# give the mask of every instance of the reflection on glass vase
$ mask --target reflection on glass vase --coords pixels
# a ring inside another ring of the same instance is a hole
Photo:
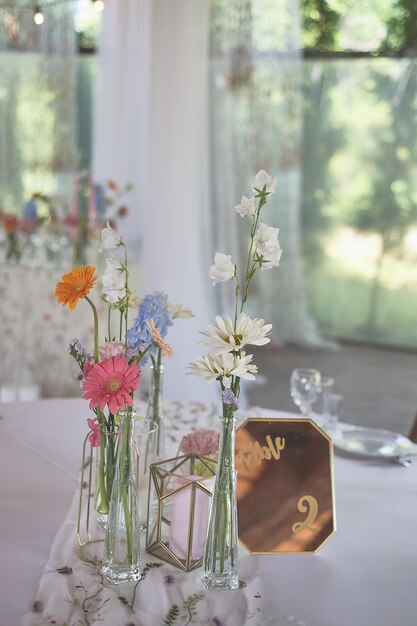
[[[115,464],[118,445],[118,430],[111,432],[104,430],[100,430],[100,444],[96,449],[96,472],[94,504],[94,508],[96,512],[96,518],[98,523],[101,528],[105,529],[107,525],[109,506],[116,466]]]
[[[212,495],[203,562],[203,569],[201,577],[207,589],[239,589],[239,580],[237,566],[238,546],[236,483],[235,458],[235,432],[236,418],[233,413],[221,417],[221,430],[215,483]]]
[[[141,580],[140,569],[138,520],[137,501],[136,464],[136,458],[134,444],[134,429],[135,415],[133,411],[129,410],[120,413],[119,442],[117,450],[115,471],[104,543],[104,552],[101,571],[108,581],[114,584]]]
[[[159,348],[156,358],[151,355],[151,366],[150,364],[151,380],[148,406],[147,408],[146,419],[151,420],[157,426],[156,455],[156,460],[166,460],[166,455],[165,434],[163,412],[163,388],[164,366],[162,363],[162,353]]]
[[[146,419],[140,419],[136,421],[134,439],[135,443],[136,461],[137,484],[139,531],[146,531],[148,511],[148,507],[152,507],[155,503],[150,500],[149,492],[150,472],[150,466],[157,461],[156,449],[157,445],[158,427],[153,421]]]

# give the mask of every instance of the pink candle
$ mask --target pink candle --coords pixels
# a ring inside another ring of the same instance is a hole
[[[185,488],[172,496],[172,505],[169,547],[178,558],[184,559],[187,558],[190,516],[190,508],[192,500],[192,481],[198,481],[207,489],[211,491],[213,482],[213,478],[204,478],[200,476],[192,475],[177,478],[175,489],[187,484]],[[200,559],[203,555],[208,519],[210,500],[210,496],[197,487],[195,490],[195,499],[193,533],[193,537],[191,555],[192,560]]]

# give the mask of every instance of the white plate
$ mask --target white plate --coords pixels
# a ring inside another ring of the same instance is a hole
[[[332,439],[335,447],[346,452],[356,455],[369,457],[386,458],[394,458],[404,454],[417,455],[417,446],[403,435],[384,430],[370,428],[358,427],[345,430],[341,430],[333,435]]]

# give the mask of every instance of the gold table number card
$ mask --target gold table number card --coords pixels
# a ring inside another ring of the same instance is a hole
[[[311,420],[304,418],[287,419],[283,418],[248,418],[236,431],[236,457],[239,539],[249,552],[257,554],[315,553],[335,531],[335,521],[333,487],[333,451],[331,439]]]

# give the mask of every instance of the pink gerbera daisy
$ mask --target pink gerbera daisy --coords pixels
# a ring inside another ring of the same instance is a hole
[[[112,415],[116,413],[118,409],[124,409],[126,405],[133,406],[133,400],[130,393],[136,390],[140,381],[140,372],[136,363],[132,363],[129,367],[128,360],[123,356],[115,356],[94,364],[86,377],[83,388],[85,392],[82,398],[90,400],[90,409],[99,406],[102,412],[107,404]]]

